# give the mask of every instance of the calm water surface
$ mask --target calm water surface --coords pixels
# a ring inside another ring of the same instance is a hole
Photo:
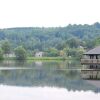
[[[5,61],[1,62],[0,63],[0,100],[85,100],[100,100],[100,81],[98,80],[88,80],[82,79],[82,77],[83,73],[81,71],[82,67],[79,62],[73,61],[58,62],[56,61],[43,62],[39,61],[37,62],[31,61],[23,62]]]

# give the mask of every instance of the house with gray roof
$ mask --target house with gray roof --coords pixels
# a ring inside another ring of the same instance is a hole
[[[83,58],[81,60],[82,65],[83,64],[96,63],[100,63],[100,46],[99,46],[95,48],[90,50],[83,54]]]

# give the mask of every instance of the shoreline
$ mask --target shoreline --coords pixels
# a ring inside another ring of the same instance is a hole
[[[78,58],[72,58],[74,57],[69,58],[65,57],[28,57],[24,60],[63,60],[61,61],[66,60],[74,60]],[[7,57],[3,59],[1,60],[16,60],[16,58],[14,57]]]

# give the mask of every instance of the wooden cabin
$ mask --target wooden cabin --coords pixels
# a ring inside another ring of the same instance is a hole
[[[89,52],[84,53],[82,58],[81,61],[82,64],[100,64],[100,46],[99,46],[95,48],[88,51]]]

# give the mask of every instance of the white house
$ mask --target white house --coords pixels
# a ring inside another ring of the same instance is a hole
[[[35,57],[42,57],[43,56],[43,52],[36,52]]]
[[[11,54],[5,54],[2,56],[7,57],[16,57],[14,53],[9,53]]]

